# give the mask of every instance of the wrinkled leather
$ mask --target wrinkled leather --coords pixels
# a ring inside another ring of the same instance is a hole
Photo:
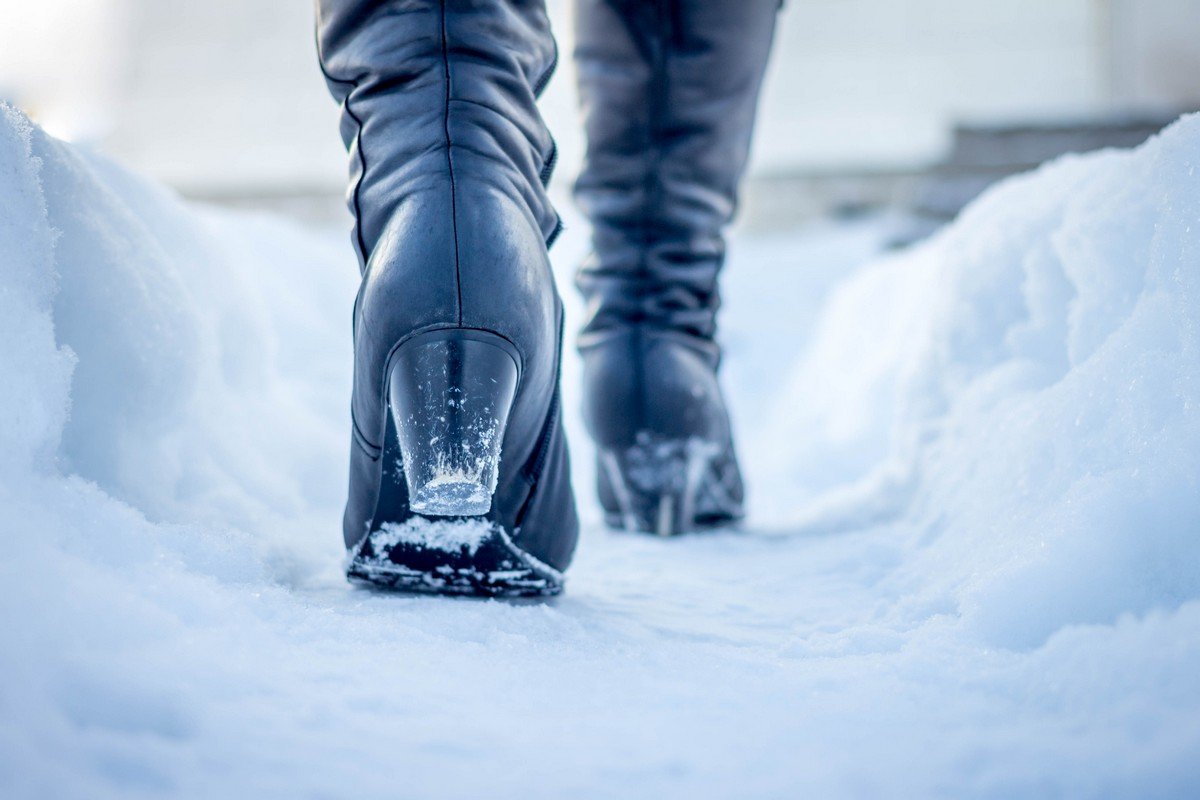
[[[379,519],[381,458],[387,424],[385,389],[389,356],[397,345],[416,332],[441,327],[467,327],[495,332],[508,339],[521,355],[521,379],[503,444],[499,481],[491,516],[512,532],[517,543],[538,558],[560,569],[569,562],[577,534],[575,508],[568,483],[565,444],[556,413],[562,312],[546,252],[560,224],[544,188],[554,161],[554,144],[536,108],[536,96],[555,67],[556,51],[542,2],[482,0],[405,1],[319,0],[317,7],[318,50],[329,88],[342,107],[341,133],[351,157],[348,203],[355,219],[353,238],[363,276],[354,312],[355,364],[352,404],[353,438],[349,496],[344,519],[344,541],[349,548],[386,519]]]
[[[576,280],[588,309],[578,344],[585,364],[584,415],[591,435],[604,447],[628,445],[639,431],[672,438],[694,436],[729,442],[728,419],[715,375],[720,353],[714,339],[719,302],[718,277],[725,255],[724,229],[734,216],[738,185],[746,164],[760,84],[768,56],[778,5],[777,0],[576,0],[576,59],[588,146],[585,166],[575,186],[575,200],[593,223],[593,254],[580,269]]]

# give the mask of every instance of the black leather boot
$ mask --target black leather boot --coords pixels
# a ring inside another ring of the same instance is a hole
[[[556,64],[555,46],[542,3],[492,0],[318,0],[318,49],[328,85],[343,109],[341,132],[352,158],[349,199],[363,280],[354,309],[354,372],[350,482],[344,524],[349,578],[406,590],[490,594],[556,593],[575,546],[578,528],[557,397],[563,314],[546,253],[560,225],[544,189],[554,162],[555,147],[534,103]]]
[[[577,64],[588,142],[586,166],[576,185],[576,199],[594,225],[594,254],[579,272],[578,285],[587,303],[587,319],[578,344],[585,364],[585,422],[599,450],[598,492],[610,524],[667,535],[736,521],[743,515],[743,489],[725,405],[717,379],[719,349],[714,340],[718,274],[725,256],[723,230],[734,214],[737,186],[745,167],[759,89],[773,32],[778,0],[576,0]]]

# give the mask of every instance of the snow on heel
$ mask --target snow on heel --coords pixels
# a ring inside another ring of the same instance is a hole
[[[490,510],[496,486],[502,443],[519,376],[517,356],[511,345],[496,334],[468,329],[447,329],[423,333],[404,343],[395,353],[389,371],[389,406],[398,436],[411,511],[424,516],[482,516]]]

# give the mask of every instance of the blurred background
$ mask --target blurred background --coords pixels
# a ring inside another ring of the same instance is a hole
[[[1137,143],[1181,113],[1200,106],[1200,0],[1009,0],[1003,3],[965,3],[958,0],[786,0],[767,81],[741,223],[755,229],[777,229],[818,217],[891,209],[907,220],[897,239],[912,240],[942,223],[990,182],[1063,152]],[[224,204],[266,206],[306,220],[338,221],[346,169],[333,108],[315,62],[311,3],[290,0],[0,0],[5,25],[0,35],[0,97],[21,107],[56,136],[88,144],[192,197]],[[565,58],[543,102],[562,156],[554,190],[564,194],[582,155],[570,59]],[[563,54],[571,52],[571,3],[551,0],[551,13]]]

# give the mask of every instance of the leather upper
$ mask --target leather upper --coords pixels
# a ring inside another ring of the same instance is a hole
[[[727,415],[716,376],[720,352],[714,340],[719,305],[718,276],[725,257],[724,230],[735,212],[737,188],[747,160],[759,87],[766,63],[778,5],[778,0],[578,0],[576,7],[576,64],[588,143],[586,164],[575,186],[575,198],[593,224],[593,254],[578,271],[577,282],[588,309],[578,345],[584,361],[584,416],[590,433],[602,448],[628,446],[641,434],[670,438],[700,437],[732,448]]]
[[[604,330],[631,324],[665,328],[703,339],[712,339],[719,302],[717,276],[725,255],[723,231],[735,211],[737,187],[747,160],[758,93],[771,41],[779,0],[578,0],[576,7],[576,61],[588,146],[585,166],[575,186],[575,199],[593,224],[593,255],[579,271],[577,282],[587,302],[587,317],[579,346],[586,347]]]
[[[497,518],[512,530],[540,476],[527,474],[553,433],[550,419],[558,384],[561,309],[546,251],[560,224],[544,190],[554,159],[554,144],[537,110],[536,96],[554,68],[557,54],[541,2],[319,0],[318,47],[329,88],[343,108],[341,131],[351,159],[348,203],[355,217],[354,239],[363,277],[355,308],[355,374],[352,404],[355,443],[345,532],[348,546],[363,535],[379,500],[378,458],[384,445],[387,421],[385,383],[390,354],[409,336],[434,327],[467,327],[495,332],[509,340],[521,356],[521,379],[503,445],[499,485],[493,506]],[[574,505],[560,523],[573,549]]]

